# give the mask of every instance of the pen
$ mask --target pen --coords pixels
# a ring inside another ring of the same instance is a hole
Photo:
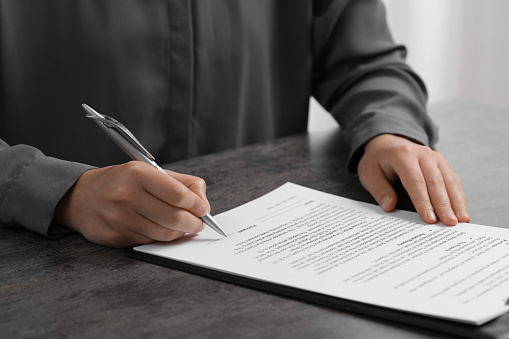
[[[155,158],[148,152],[128,129],[122,124],[114,118],[98,113],[86,104],[82,104],[83,109],[87,112],[86,117],[93,119],[98,126],[122,149],[134,160],[142,161],[154,167],[168,175],[155,161]],[[208,213],[201,218],[204,223],[220,234],[225,237],[227,236],[217,222],[212,217],[209,213]]]

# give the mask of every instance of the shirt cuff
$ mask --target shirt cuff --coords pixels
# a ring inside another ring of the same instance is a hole
[[[55,238],[66,232],[66,228],[50,226],[56,206],[60,200],[84,172],[95,167],[88,165],[60,160],[52,157],[41,156],[36,158],[24,167],[20,173],[13,179],[3,201],[2,206],[3,219],[9,223],[19,225],[29,230],[49,238]]]
[[[350,153],[348,159],[348,171],[353,174],[357,174],[357,166],[364,153],[364,147],[370,140],[379,135],[384,134],[391,134],[405,137],[419,144],[432,147],[436,142],[435,138],[430,139],[430,133],[426,132],[422,126],[410,119],[406,120],[400,116],[396,116],[389,113],[377,112],[367,113],[372,116],[354,128],[352,132],[352,136],[350,148]],[[431,135],[437,135],[437,127],[433,124],[431,128],[435,131]]]

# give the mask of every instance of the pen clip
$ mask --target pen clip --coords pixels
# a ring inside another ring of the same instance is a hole
[[[115,130],[122,135],[125,139],[142,153],[150,160],[155,161],[155,158],[147,151],[130,131],[121,123],[117,120],[111,117],[97,112],[87,105],[83,104],[83,107],[87,113],[86,117],[102,122],[105,127],[114,129]]]

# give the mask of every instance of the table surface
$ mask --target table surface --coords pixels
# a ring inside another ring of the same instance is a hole
[[[56,240],[49,240],[21,229],[0,228],[0,332],[2,337],[123,337],[157,336],[183,338],[276,338],[280,337],[303,338],[452,338],[447,335],[428,330],[367,316],[328,308],[198,276],[132,259],[125,255],[125,251],[92,244],[79,235],[66,236]],[[337,128],[326,131],[288,137],[269,142],[170,164],[167,168],[200,176],[207,181],[209,198],[215,215],[256,198],[289,181],[319,190],[362,201],[375,203],[369,194],[363,190],[357,179],[346,171],[347,148]],[[471,101],[459,100],[431,106],[429,112],[441,129],[437,150],[444,154],[461,178],[469,203],[469,210],[473,223],[509,228],[506,215],[509,211],[509,181],[507,177],[509,173],[509,110]],[[402,191],[398,208],[413,209],[407,196]]]

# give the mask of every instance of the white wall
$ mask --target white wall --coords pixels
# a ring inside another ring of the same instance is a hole
[[[469,98],[497,105],[509,107],[509,0],[383,0],[386,6],[388,23],[395,41],[406,45],[409,52],[407,61],[423,79],[428,87],[429,103],[439,102],[461,97]],[[310,131],[329,128],[336,123],[312,100],[310,105],[311,115],[309,126]]]

